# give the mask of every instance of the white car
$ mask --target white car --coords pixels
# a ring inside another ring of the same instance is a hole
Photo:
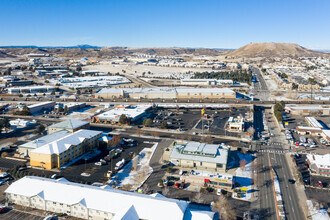
[[[217,189],[217,195],[221,195],[222,189]]]
[[[51,177],[51,179],[56,179],[57,178],[57,174],[53,174]]]

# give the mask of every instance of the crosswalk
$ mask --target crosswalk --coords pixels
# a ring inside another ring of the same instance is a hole
[[[284,154],[288,152],[287,150],[272,150],[261,149],[257,150],[257,152],[264,153],[271,153],[280,154]]]
[[[283,144],[279,142],[270,142],[270,145],[275,145],[279,146]]]

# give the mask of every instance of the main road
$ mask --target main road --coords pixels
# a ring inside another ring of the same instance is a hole
[[[305,217],[300,206],[295,185],[288,182],[288,179],[292,179],[289,166],[285,155],[288,151],[285,145],[281,140],[281,135],[270,112],[272,110],[265,110],[265,115],[267,119],[269,128],[272,129],[273,136],[270,139],[270,145],[262,145],[259,149],[259,155],[262,154],[262,164],[264,167],[266,162],[267,164],[266,158],[270,157],[270,162],[272,167],[277,174],[279,181],[282,198],[284,204],[284,208],[286,216],[286,219],[299,220],[305,219]],[[260,195],[261,197],[260,202],[268,196],[267,190],[263,192],[261,188]],[[254,125],[261,126],[259,130],[263,129],[260,121]],[[263,121],[263,115],[260,116],[256,119]],[[256,107],[256,111],[262,112],[260,108]],[[270,177],[271,183],[273,186],[273,181]],[[269,176],[265,176],[264,178],[269,178]],[[261,203],[261,207],[265,204]],[[267,182],[268,180],[264,180]]]

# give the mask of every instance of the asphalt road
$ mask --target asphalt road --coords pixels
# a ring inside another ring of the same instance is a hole
[[[260,69],[253,67],[253,73],[256,75],[257,81],[254,85],[253,93],[258,96],[260,100],[264,101],[268,101],[269,99],[270,93],[268,89],[267,85],[260,71]]]
[[[270,158],[272,166],[278,176],[282,197],[284,203],[284,207],[287,219],[300,220],[305,218],[300,207],[295,185],[288,182],[288,179],[292,179],[289,167],[284,154],[280,154],[270,153]],[[274,136],[270,138],[270,142],[276,142],[280,144],[275,145],[263,146],[263,149],[276,150],[280,151],[284,149],[283,144],[282,146],[279,130],[276,128],[273,131]],[[268,127],[276,127],[274,120],[272,117],[268,123]],[[268,111],[265,115],[269,115]]]

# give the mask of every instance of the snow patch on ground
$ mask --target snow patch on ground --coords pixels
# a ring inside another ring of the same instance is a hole
[[[149,164],[151,158],[158,144],[159,143],[155,143],[152,148],[145,148],[135,157],[121,170],[107,182],[109,185],[124,188],[127,190],[133,191],[138,189],[146,180],[151,174],[153,171]],[[134,170],[134,164],[138,164],[136,170]]]
[[[311,200],[307,200],[306,202],[308,207],[313,220],[330,220],[330,217],[328,215],[327,210],[323,209],[319,209],[319,208],[313,206],[313,202]],[[319,206],[319,204],[317,203],[314,204],[317,206]]]
[[[246,200],[251,200],[253,191],[252,188],[252,174],[253,176],[252,168],[252,164],[253,156],[250,154],[243,154],[239,152],[238,153],[239,161],[246,160],[246,164],[244,168],[239,167],[236,171],[235,174],[235,182],[238,183],[239,183],[240,187],[244,187],[248,188],[247,193],[242,194],[242,198],[239,199]],[[233,193],[233,198],[238,198],[237,195],[237,193]]]

